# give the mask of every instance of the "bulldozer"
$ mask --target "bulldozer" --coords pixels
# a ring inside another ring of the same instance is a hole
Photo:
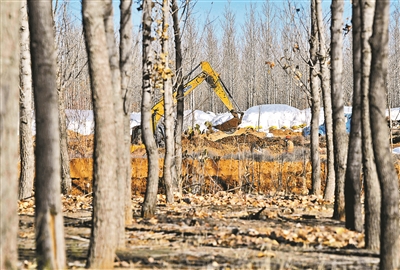
[[[199,86],[202,82],[206,81],[210,87],[220,99],[232,115],[233,118],[219,125],[212,127],[225,132],[229,132],[236,129],[241,123],[244,113],[240,110],[238,105],[218,74],[214,70],[207,61],[203,61],[184,77],[186,78],[190,77],[200,66],[202,71],[184,85],[183,94],[185,97]],[[163,128],[157,126],[164,113],[164,98],[161,98],[152,108],[152,121],[153,131],[155,134],[157,141],[160,141],[163,136]],[[140,126],[137,126],[132,129],[131,144],[141,144],[141,133]],[[177,101],[177,90],[172,94],[175,105]],[[237,109],[233,106],[235,105]]]

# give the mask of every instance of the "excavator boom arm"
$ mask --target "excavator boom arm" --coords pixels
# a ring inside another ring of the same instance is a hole
[[[201,65],[203,72],[207,74],[208,76],[206,80],[207,82],[221,100],[228,109],[230,112],[234,111],[234,107],[232,103],[230,98],[228,97],[228,93],[225,91],[218,74],[213,70],[208,62],[204,61],[200,63],[202,64]]]
[[[184,97],[190,93],[197,87],[205,80],[210,86],[228,109],[236,118],[237,115],[231,100],[234,100],[220,79],[218,74],[212,68],[208,62],[204,61],[199,64],[191,73],[195,70],[201,65],[202,72],[200,73],[190,81],[184,85]],[[164,114],[164,98],[162,98],[152,107],[153,123],[153,130],[155,130],[156,125]],[[173,99],[175,104],[177,101],[177,94],[176,90],[173,94]],[[234,104],[238,107],[236,103]]]
[[[184,91],[183,89],[184,97],[188,95],[191,92],[206,79],[206,75],[202,72],[190,81],[184,85]],[[164,98],[162,98],[152,107],[153,123],[153,128],[156,128],[155,127],[164,114]],[[176,95],[177,97],[177,93],[176,90],[173,94],[173,99],[175,105],[177,101]]]

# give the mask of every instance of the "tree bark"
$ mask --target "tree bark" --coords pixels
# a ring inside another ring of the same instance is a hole
[[[132,87],[129,87],[130,80],[133,67],[133,58],[131,50],[133,46],[132,41],[133,37],[132,28],[133,28],[132,21],[132,0],[121,0],[120,11],[120,62],[121,84],[124,106],[124,144],[122,156],[122,160],[127,163],[124,168],[125,174],[125,200],[124,207],[125,225],[132,225],[132,203],[131,199],[132,193],[132,167],[130,153],[130,115],[132,103]]]
[[[362,78],[361,83],[362,93],[362,146],[364,183],[365,201],[364,209],[365,207],[365,248],[375,251],[379,251],[380,243],[380,228],[381,194],[380,186],[377,174],[372,143],[370,120],[369,99],[369,80],[371,64],[371,48],[368,41],[372,34],[372,28],[375,4],[375,1],[364,0],[360,0],[362,10],[361,14],[362,24]]]
[[[332,18],[331,23],[331,95],[333,115],[333,131],[335,182],[335,198],[333,218],[345,221],[344,188],[344,182],[346,169],[347,145],[348,141],[346,132],[344,112],[343,92],[342,85],[343,61],[343,55],[342,51],[343,43],[343,36],[342,32],[343,22],[343,16],[344,2],[339,0],[333,0],[331,7]]]
[[[66,124],[65,103],[65,88],[59,83],[58,94],[58,105],[59,111],[60,133],[60,143],[61,165],[61,192],[64,194],[70,194],[72,187],[72,183],[70,173],[70,161],[68,151],[68,145],[67,128]]]
[[[124,137],[125,128],[124,97],[121,86],[120,60],[115,40],[114,27],[113,18],[114,20],[112,1],[107,1],[104,20],[109,58],[109,63],[111,74],[113,93],[113,99],[115,118],[115,124],[116,146],[115,150],[117,154],[116,157],[116,164],[117,168],[116,175],[116,180],[115,184],[117,184],[118,194],[126,194],[125,187],[126,189],[127,176],[126,171],[130,164],[129,160],[130,156],[127,155],[127,151],[130,151],[130,146],[125,144],[125,135]],[[115,217],[117,224],[118,248],[125,248],[125,196],[120,196],[118,196],[118,205],[115,210],[117,212]]]
[[[93,214],[91,235],[87,265],[88,268],[104,269],[113,268],[115,253],[118,243],[118,222],[115,215],[119,213],[116,207],[118,207],[120,198],[119,190],[116,184],[117,167],[115,121],[114,105],[113,103],[114,97],[112,75],[109,60],[109,54],[107,48],[107,39],[105,25],[106,16],[112,1],[102,2],[102,3],[84,0],[83,3],[83,22],[86,45],[89,61],[89,66],[95,122],[94,153],[93,196]]]
[[[399,190],[398,177],[394,168],[391,152],[390,154],[389,132],[386,120],[387,68],[388,70],[388,35],[389,13],[389,2],[383,1],[377,1],[375,11],[373,26],[373,33],[370,39],[370,44],[372,53],[371,68],[370,83],[369,101],[372,141],[375,159],[381,190],[383,200],[381,200],[381,231],[380,254],[380,269],[397,269],[400,267],[399,206]]]
[[[318,64],[318,58],[317,54],[318,44],[318,33],[316,7],[316,0],[311,0],[311,25],[310,48],[310,78],[311,100],[311,127],[310,140],[312,172],[312,194],[319,195],[321,194],[321,177],[320,164],[319,141],[319,128],[320,106],[320,98],[319,83],[317,66]]]
[[[178,12],[179,10],[177,0],[172,0],[172,14],[174,31],[175,53],[175,67],[176,81],[175,85],[177,93],[176,97],[177,101],[177,106],[175,134],[175,162],[176,176],[178,184],[178,191],[181,197],[182,195],[182,157],[182,134],[183,130],[184,110],[184,95],[183,91],[182,62],[182,43],[180,30],[179,23],[179,16]]]
[[[324,115],[325,120],[326,136],[327,159],[327,163],[326,167],[327,169],[326,184],[324,195],[324,200],[331,200],[334,198],[335,184],[334,156],[333,143],[333,137],[332,110],[331,93],[330,84],[330,80],[328,62],[328,55],[325,48],[326,45],[325,40],[324,27],[322,13],[321,0],[316,0],[317,20],[318,26],[319,46],[319,50],[320,74],[323,97]]]
[[[21,2],[11,2],[7,3],[1,3],[0,16],[0,37],[3,39],[0,43],[0,56],[1,60],[0,75],[0,162],[0,209],[1,213],[0,224],[0,269],[17,269],[18,252],[17,247],[18,215],[17,210],[18,188],[17,182],[18,176],[18,120],[19,74],[19,53],[20,47],[15,45],[19,43],[20,10]]]
[[[361,92],[361,52],[362,48],[361,41],[361,9],[359,1],[352,1],[352,26],[353,48],[353,98],[352,109],[351,130],[348,150],[347,165],[345,177],[345,204],[346,228],[360,232],[363,230],[363,221],[360,195],[361,191],[361,185],[360,181],[361,177],[362,157],[362,143],[361,126],[362,122],[361,115],[361,105],[362,101]]]
[[[71,39],[68,35],[70,28],[70,22],[68,19],[68,2],[64,2],[60,7],[59,10],[54,10],[54,13],[61,12],[61,23],[54,26],[56,35],[58,56],[57,57],[57,81],[59,114],[60,128],[61,174],[61,192],[64,194],[69,194],[72,188],[72,183],[70,175],[70,161],[68,152],[68,148],[67,119],[65,111],[67,99],[66,98],[67,85],[71,82],[72,74],[76,61],[72,56],[74,51],[70,45]]]
[[[35,149],[36,165],[35,198],[35,218],[37,263],[39,269],[49,268],[58,269],[65,267],[66,261],[62,207],[60,197],[61,172],[60,157],[60,139],[58,102],[56,78],[56,54],[54,44],[54,34],[51,1],[36,2],[28,1],[29,15],[29,25],[31,36],[32,73],[36,116],[36,145]]]
[[[21,166],[19,182],[19,192],[18,196],[20,200],[31,196],[33,191],[34,177],[34,150],[33,145],[32,122],[33,111],[32,108],[32,75],[29,45],[29,28],[27,10],[27,3],[23,1],[21,9],[21,17],[20,40],[21,51],[20,66],[20,129],[20,161]]]
[[[72,187],[72,183],[70,175],[70,161],[68,151],[68,139],[66,122],[65,105],[66,102],[65,97],[65,85],[67,81],[63,75],[66,74],[65,66],[63,64],[63,58],[69,58],[68,56],[64,55],[57,58],[57,69],[58,67],[57,76],[57,83],[58,97],[59,116],[60,126],[60,141],[61,163],[61,191],[63,194],[67,194],[71,191]],[[65,19],[67,11],[67,3],[64,3],[62,9],[63,22],[60,28],[65,28],[60,30],[55,29],[55,33],[59,33],[66,30],[67,24]],[[60,51],[63,44],[61,42],[57,42],[58,47],[57,50]],[[58,12],[54,9],[54,13]]]
[[[170,5],[168,0],[163,0],[163,20],[161,40],[162,44],[162,54],[163,56],[160,60],[164,68],[161,75],[163,80],[164,96],[164,112],[165,134],[165,154],[163,170],[163,174],[166,193],[166,199],[168,203],[174,203],[173,183],[177,181],[173,178],[177,174],[172,172],[175,170],[174,161],[174,124],[173,105],[174,107],[172,92],[172,73],[169,66],[169,62],[168,49],[169,45],[168,30],[168,23],[170,12]]]
[[[143,139],[148,159],[148,176],[145,197],[141,212],[142,217],[147,218],[154,216],[156,209],[158,185],[159,178],[158,177],[159,157],[156,142],[153,133],[151,109],[152,109],[152,100],[153,90],[151,78],[152,78],[152,68],[153,54],[151,46],[151,28],[152,20],[151,16],[152,8],[152,0],[143,0],[143,16],[142,20],[143,26],[142,61],[143,68],[142,75],[143,79],[142,84],[142,91],[141,120]]]

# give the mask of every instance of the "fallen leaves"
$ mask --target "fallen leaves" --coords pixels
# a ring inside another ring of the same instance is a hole
[[[333,211],[331,202],[324,201],[321,197],[288,195],[278,193],[273,196],[258,194],[233,193],[222,191],[213,194],[200,195],[186,194],[181,197],[177,197],[174,203],[168,204],[164,195],[157,195],[157,213],[152,219],[143,219],[139,215],[143,197],[135,195],[132,199],[132,205],[135,213],[133,225],[126,228],[126,241],[128,250],[134,250],[141,247],[161,248],[169,250],[167,254],[178,251],[188,252],[189,249],[200,250],[207,248],[214,250],[221,248],[232,250],[243,249],[252,253],[246,260],[267,259],[278,259],[279,250],[289,250],[294,247],[318,251],[322,249],[363,248],[365,235],[345,229],[341,223],[330,219]],[[61,196],[64,215],[77,217],[92,210],[92,195],[84,196]],[[172,255],[168,257],[169,262],[174,261],[188,265],[206,265],[200,261],[207,257],[207,265],[218,264],[228,266],[227,262],[217,257],[215,253],[207,253],[206,255],[185,253],[185,257]],[[143,264],[150,265],[165,265],[165,261],[156,256],[149,256],[144,260],[132,262],[123,260],[115,266],[126,268]],[[19,214],[34,214],[34,197],[23,201],[19,201]],[[30,231],[19,231],[19,239],[23,240],[34,239],[34,234],[31,227]],[[69,231],[69,241],[77,241]],[[243,260],[239,253],[238,260]]]
[[[35,202],[34,197],[31,197],[31,198],[23,200],[18,201],[18,213],[20,214],[33,215],[34,213],[35,206]]]

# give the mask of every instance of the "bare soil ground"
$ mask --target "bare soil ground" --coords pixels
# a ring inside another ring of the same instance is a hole
[[[265,134],[250,130],[239,130],[234,133],[192,134],[183,140],[184,158],[183,174],[185,194],[180,198],[176,197],[175,204],[166,204],[164,195],[159,195],[156,216],[147,220],[139,217],[147,173],[147,163],[143,146],[132,146],[132,202],[134,223],[125,229],[126,248],[117,252],[115,267],[131,269],[200,269],[378,269],[379,258],[377,254],[364,250],[364,234],[345,230],[343,222],[332,220],[333,204],[315,196],[308,196],[308,190],[311,186],[306,140],[297,132],[277,130],[274,138],[265,138]],[[73,191],[71,195],[62,196],[68,261],[68,268],[75,269],[84,267],[88,249],[91,223],[92,151],[93,137],[70,133],[71,175],[73,179]],[[19,251],[20,269],[35,269],[34,218],[34,198],[19,201]],[[286,136],[290,136],[295,148],[287,150]],[[395,167],[400,175],[400,168],[398,160]],[[324,145],[322,141],[320,153],[324,154]],[[162,184],[162,171],[160,167],[160,184]],[[160,158],[164,152],[160,149]],[[324,177],[324,165],[322,171]]]

